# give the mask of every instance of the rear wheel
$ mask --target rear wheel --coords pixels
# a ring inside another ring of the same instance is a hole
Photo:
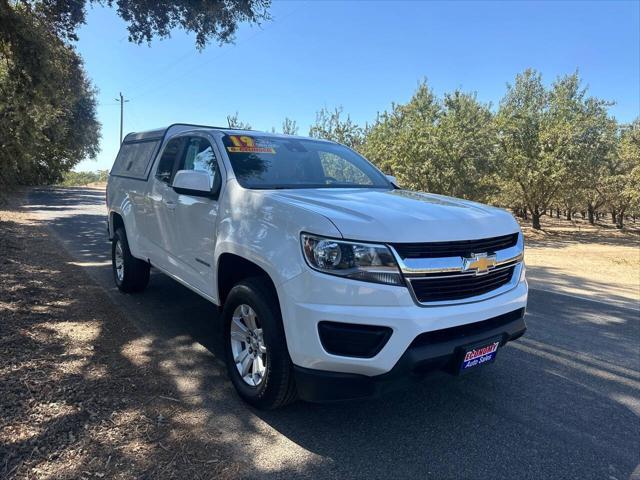
[[[132,256],[129,248],[125,230],[122,228],[118,228],[115,233],[112,243],[112,265],[114,280],[119,290],[127,293],[138,292],[144,290],[148,283],[150,269],[149,264]]]
[[[274,409],[290,403],[296,399],[296,392],[291,361],[288,353],[280,311],[275,293],[266,280],[259,278],[250,278],[234,286],[228,296],[223,310],[224,330],[227,369],[231,380],[241,397],[250,404],[263,409]]]

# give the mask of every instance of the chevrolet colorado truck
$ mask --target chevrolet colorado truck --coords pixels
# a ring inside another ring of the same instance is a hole
[[[130,134],[124,139],[110,174],[107,191],[108,225],[115,285],[124,293],[141,292],[148,284],[150,267],[154,267],[221,308],[228,374],[240,397],[259,408],[276,408],[295,400],[330,401],[374,396],[429,371],[441,369],[458,375],[493,362],[502,346],[526,332],[524,317],[528,290],[523,259],[524,237],[511,213],[470,201],[404,190],[356,152],[332,141],[177,123],[164,129]]]

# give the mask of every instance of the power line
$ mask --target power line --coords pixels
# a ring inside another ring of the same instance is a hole
[[[155,85],[155,87],[149,88],[149,83],[145,82],[146,88],[137,95],[134,93],[135,98],[147,97],[148,95],[156,93],[175,83],[180,78],[192,72],[185,70],[174,72],[178,75],[173,75],[165,81]],[[283,21],[294,14],[299,11],[302,7],[298,7],[293,9],[285,15],[281,17],[279,23],[270,23],[263,28],[257,27],[257,31],[245,39],[245,42],[248,42],[257,36],[265,32],[274,28],[277,28],[283,25]],[[200,68],[231,53],[231,50],[224,50],[219,52],[211,57],[203,59],[198,58],[199,62],[198,68]],[[187,59],[192,61],[195,57],[187,58],[191,55],[187,54],[180,57],[169,65],[175,65]]]

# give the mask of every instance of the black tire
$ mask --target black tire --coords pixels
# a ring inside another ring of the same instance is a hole
[[[260,409],[275,409],[286,405],[296,400],[297,396],[293,372],[293,368],[287,347],[282,319],[276,293],[268,281],[259,277],[244,280],[235,285],[227,296],[223,311],[225,354],[228,374],[239,395],[248,403]],[[255,312],[263,332],[263,337],[266,348],[266,370],[261,382],[256,386],[250,385],[243,380],[234,360],[231,345],[231,324],[233,315],[236,308],[243,304],[250,306]]]
[[[126,234],[124,228],[118,228],[115,233],[112,242],[112,270],[115,283],[119,290],[126,293],[131,293],[143,291],[146,287],[149,281],[150,268],[149,264],[132,256],[128,244]],[[116,263],[116,253],[120,245],[122,252],[122,275],[119,274]]]

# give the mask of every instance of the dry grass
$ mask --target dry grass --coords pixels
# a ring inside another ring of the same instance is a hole
[[[542,231],[535,231],[526,222],[522,225],[526,240],[526,262],[528,270],[528,277],[533,285],[537,287],[589,297],[630,307],[637,308],[640,301],[640,224],[630,224],[623,230],[616,229],[612,224],[600,223],[593,226],[581,219],[575,219],[571,222],[561,219],[543,217]]]

